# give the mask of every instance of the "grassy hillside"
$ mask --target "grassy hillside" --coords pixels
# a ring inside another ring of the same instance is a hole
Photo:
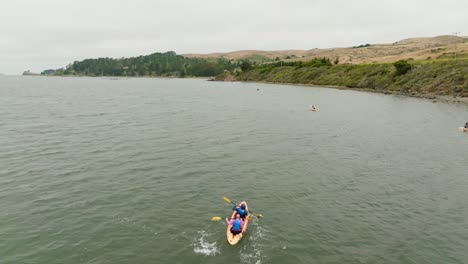
[[[468,54],[468,38],[449,35],[423,38],[414,38],[398,41],[393,43],[381,44],[355,43],[356,45],[349,47],[319,49],[315,48],[307,50],[288,50],[268,51],[250,50],[236,51],[224,53],[198,54],[185,54],[186,57],[199,58],[223,58],[231,60],[248,59],[252,57],[259,56],[266,59],[257,62],[266,62],[267,59],[273,61],[278,59],[286,62],[295,61],[309,61],[313,59],[326,57],[332,59],[338,58],[340,63],[350,63],[354,64],[378,62],[394,62],[399,60],[412,58],[417,60],[432,59],[436,58],[445,54],[456,53]]]
[[[454,95],[468,98],[468,56],[459,56],[455,58],[451,56],[447,58],[442,58],[435,60],[421,60],[417,61],[411,60],[394,63],[348,64],[341,64],[335,65],[327,59],[298,62],[266,64],[253,67],[239,74],[235,79],[242,81],[254,81],[333,86],[337,86],[353,88],[370,89],[381,92],[395,92],[413,95]]]

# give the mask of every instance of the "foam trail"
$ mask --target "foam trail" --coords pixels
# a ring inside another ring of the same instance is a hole
[[[264,243],[261,243],[265,240],[268,230],[260,226],[255,221],[251,224],[255,227],[249,237],[249,242],[243,248],[240,253],[240,257],[241,263],[249,264],[252,263],[257,264],[261,264],[263,259],[265,260],[264,252],[263,251]]]
[[[216,242],[210,243],[206,241],[206,237],[209,235],[203,230],[202,231],[198,231],[199,236],[193,244],[194,248],[193,251],[198,254],[202,254],[206,256],[213,256],[218,254],[219,250],[216,244],[218,244]]]

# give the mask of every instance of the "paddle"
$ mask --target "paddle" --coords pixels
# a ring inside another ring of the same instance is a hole
[[[226,202],[231,203],[237,206],[239,205],[233,202],[228,198],[223,196],[223,200]],[[258,218],[264,217],[261,215],[263,214],[258,214],[249,209],[248,211],[254,215]]]
[[[224,218],[217,216],[215,216],[210,219],[213,221],[219,221],[223,219],[224,219]],[[248,216],[247,215],[246,220],[252,221],[253,219]],[[236,218],[232,218],[230,219],[234,219]]]

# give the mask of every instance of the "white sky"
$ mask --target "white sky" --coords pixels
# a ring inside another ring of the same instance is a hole
[[[75,60],[98,57],[128,57],[172,50],[179,54],[221,52],[248,49],[270,50],[291,49],[305,49],[350,46],[368,43],[391,43],[405,38],[442,35],[458,32],[468,36],[468,0],[462,0],[263,0],[172,0],[168,1],[158,0],[0,0],[0,73],[11,74],[21,74],[25,69],[39,72],[45,69],[62,67]]]

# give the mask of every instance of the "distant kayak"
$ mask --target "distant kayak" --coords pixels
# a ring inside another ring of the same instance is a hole
[[[319,110],[316,106],[312,105],[309,106],[309,111],[314,111],[314,112]]]
[[[227,240],[230,245],[234,245],[238,243],[242,238],[247,229],[248,223],[248,217],[246,217],[244,221],[244,225],[243,225],[241,233],[237,234],[238,235],[233,235],[231,231],[232,225],[229,224],[227,228],[226,234],[227,236]],[[235,219],[237,214],[237,211],[233,211],[232,216],[231,214],[231,219]],[[244,201],[242,201],[239,205],[245,204],[247,210],[248,212],[248,207],[246,202]]]
[[[468,132],[468,128],[460,127],[459,126],[459,130],[463,132]]]

